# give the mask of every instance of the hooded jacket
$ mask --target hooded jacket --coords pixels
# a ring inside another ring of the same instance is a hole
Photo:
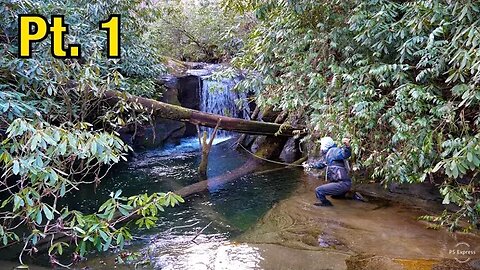
[[[327,167],[327,180],[332,182],[345,181],[351,181],[345,166],[344,160],[348,159],[351,155],[351,147],[338,147],[335,144],[323,152],[324,153],[323,158],[317,162],[312,164],[312,168],[322,169]]]

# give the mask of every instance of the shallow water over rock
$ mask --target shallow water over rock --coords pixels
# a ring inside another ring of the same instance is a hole
[[[353,254],[366,253],[398,259],[430,259],[455,258],[450,253],[458,243],[464,242],[478,249],[479,237],[471,234],[451,233],[444,230],[431,230],[426,228],[426,224],[417,220],[418,216],[425,214],[423,211],[383,201],[376,201],[367,203],[350,200],[332,200],[334,207],[321,208],[311,205],[316,200],[312,191],[319,181],[303,175],[302,183],[292,196],[276,204],[255,226],[240,237],[241,241],[260,243],[273,243],[296,248],[318,250],[325,249],[332,249]]]

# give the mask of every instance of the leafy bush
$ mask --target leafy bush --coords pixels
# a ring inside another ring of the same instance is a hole
[[[236,54],[243,45],[243,37],[249,29],[253,22],[253,18],[248,14],[244,14],[240,15],[222,10],[220,1],[216,0],[188,1],[176,0],[174,1],[158,2],[159,12],[158,18],[152,27],[152,33],[151,38],[156,41],[156,46],[162,55],[186,61],[196,61],[217,62],[226,61]]]
[[[471,228],[478,223],[480,208],[478,172],[480,167],[479,123],[480,36],[478,31],[480,4],[472,1],[316,1],[311,0],[291,1],[225,1],[226,6],[239,12],[254,11],[260,21],[245,44],[242,54],[234,60],[235,65],[261,75],[242,85],[261,82],[262,88],[256,102],[262,106],[273,105],[280,109],[294,111],[307,106],[310,127],[324,134],[334,134],[339,137],[351,136],[355,145],[355,155],[358,165],[367,169],[373,177],[389,182],[412,183],[430,181],[438,183],[446,205],[451,202],[461,207],[458,213],[443,215],[452,230],[456,227],[460,217],[467,217]]]
[[[59,203],[59,199],[89,184],[97,184],[113,165],[125,159],[129,147],[119,139],[115,131],[116,126],[140,120],[146,117],[132,114],[128,104],[119,103],[114,109],[106,106],[101,98],[106,90],[119,90],[145,96],[159,95],[154,84],[154,79],[165,71],[150,40],[145,38],[147,26],[155,19],[156,10],[143,1],[110,0],[96,1],[72,0],[68,1],[38,0],[21,1],[7,0],[0,5],[0,126],[2,141],[0,147],[0,169],[3,173],[0,183],[1,213],[0,220],[0,239],[4,246],[17,241],[24,245],[19,258],[21,262],[25,252],[34,253],[41,244],[47,244],[52,265],[61,265],[57,258],[71,242],[77,255],[84,256],[89,249],[105,250],[115,247],[122,247],[131,236],[127,222],[135,218],[138,226],[151,227],[159,211],[183,201],[179,196],[169,193],[143,194],[127,198],[121,196],[121,191],[112,193],[111,199],[104,203],[96,213],[85,213],[74,211]],[[17,14],[41,14],[48,18],[53,14],[64,15],[70,31],[66,38],[68,43],[81,43],[82,58],[61,60],[51,57],[49,39],[33,45],[34,55],[29,59],[18,59]],[[98,22],[112,14],[122,14],[122,59],[106,59],[106,33],[98,28]],[[23,236],[18,233],[27,231]]]

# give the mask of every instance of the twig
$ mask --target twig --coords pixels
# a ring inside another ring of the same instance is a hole
[[[200,150],[204,147],[202,147],[201,134],[200,129],[198,124],[196,124],[197,134],[198,137]]]
[[[220,124],[222,119],[218,119],[217,123],[210,139],[209,145],[208,146],[209,151],[211,147],[218,131]]]
[[[198,221],[194,223],[189,225],[178,226],[169,228],[166,232],[170,232],[174,230],[175,229],[187,228],[192,227],[198,224],[199,223],[201,222]]]
[[[212,221],[209,223],[199,231],[191,241],[195,243],[196,245],[197,243],[195,241],[196,238],[207,228],[214,222]]]

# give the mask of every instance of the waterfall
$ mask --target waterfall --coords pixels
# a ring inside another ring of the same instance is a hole
[[[214,80],[208,77],[202,77],[202,81],[200,97],[200,111],[226,116],[238,118],[249,119],[250,115],[250,109],[248,105],[246,94],[233,91],[233,88],[238,81],[238,79],[223,79],[220,81]],[[223,137],[230,136],[231,132],[219,130],[217,134],[218,137]],[[209,134],[210,136],[214,129],[208,129]]]

